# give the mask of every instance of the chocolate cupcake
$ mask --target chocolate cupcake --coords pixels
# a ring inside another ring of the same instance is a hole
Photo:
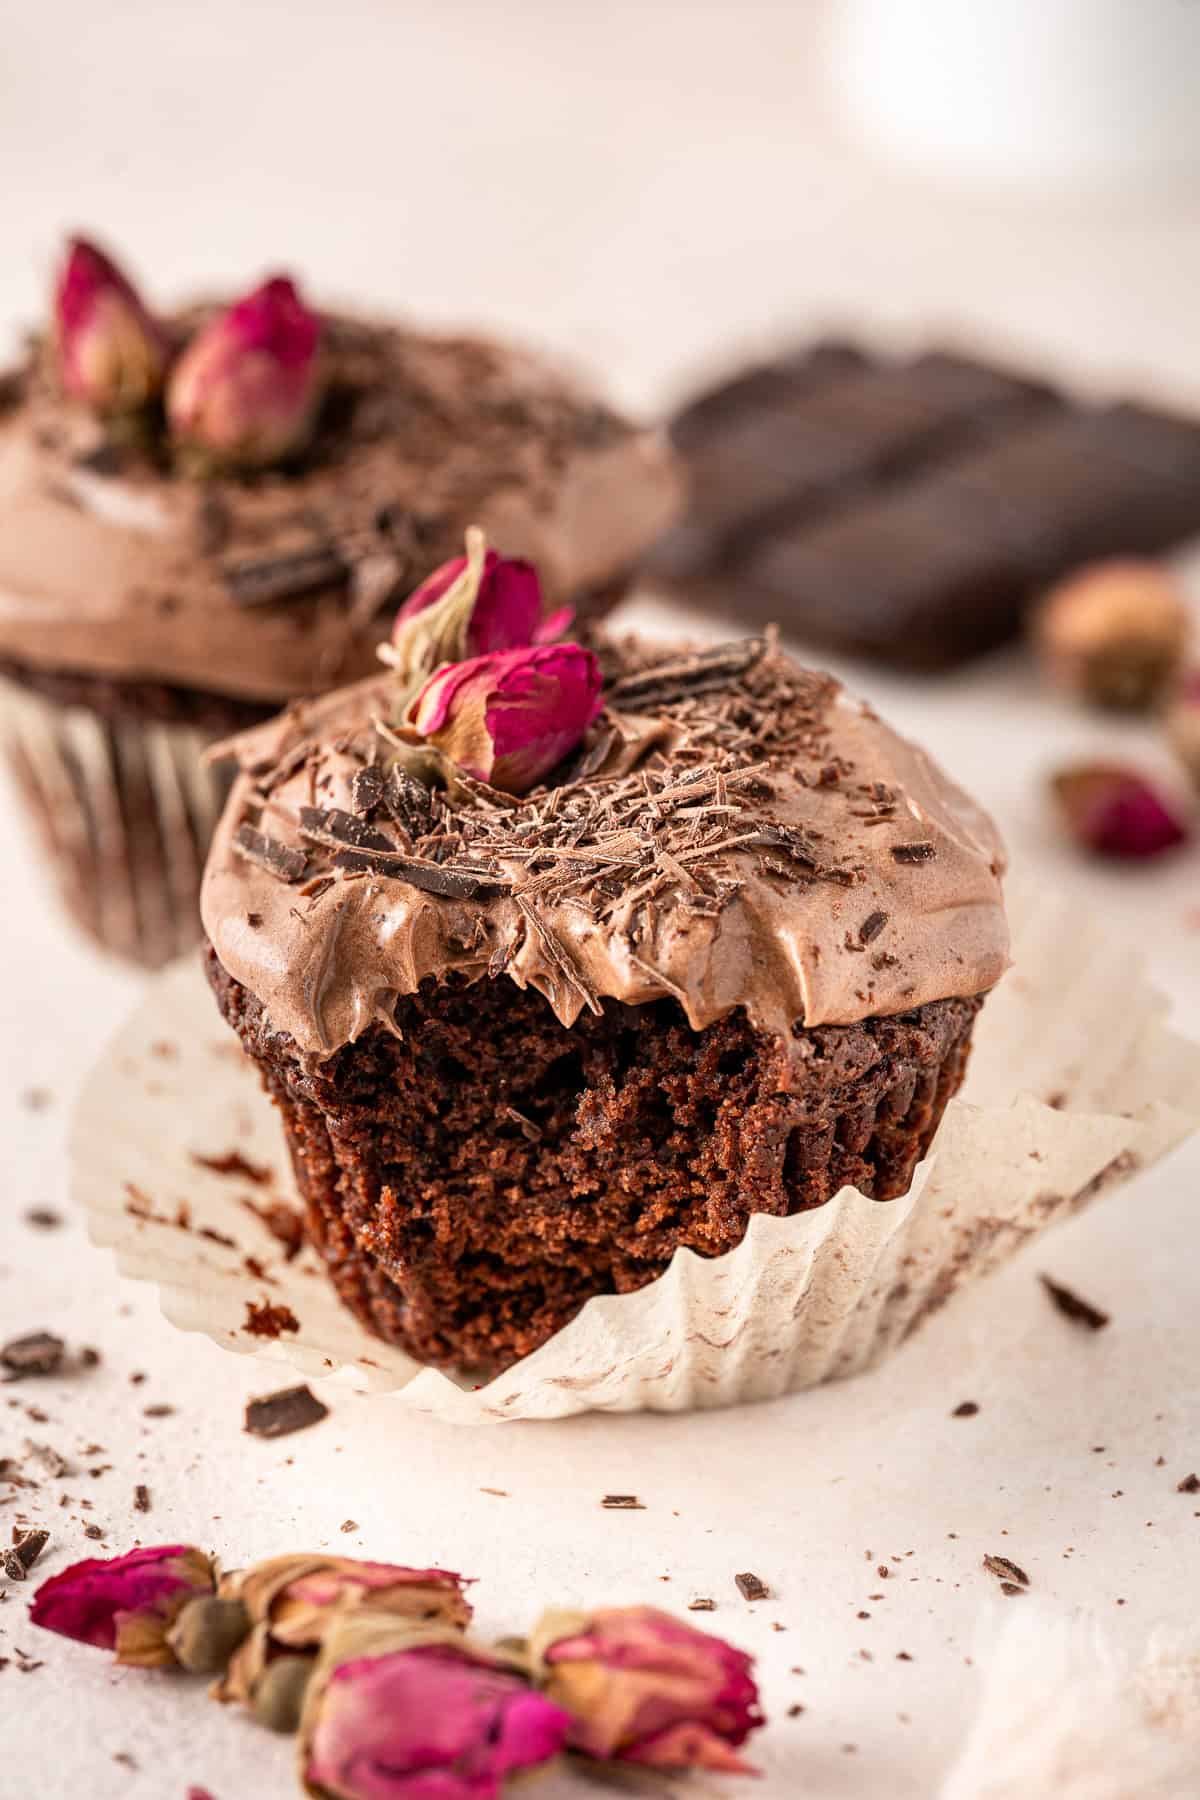
[[[280,1107],[313,1240],[343,1300],[369,1329],[426,1363],[463,1369],[500,1369],[539,1347],[593,1295],[635,1290],[662,1274],[681,1245],[711,1258],[739,1244],[753,1213],[785,1215],[822,1205],[848,1183],[883,1202],[904,1192],[964,1071],[976,1013],[1007,962],[1000,840],[986,816],[927,758],[827,676],[797,667],[762,638],[702,652],[655,652],[630,641],[511,649],[437,669],[413,645],[414,620],[398,634],[393,669],[244,734],[233,745],[241,770],[211,851],[202,897],[209,975],[219,1003]]]
[[[478,519],[507,554],[537,559],[547,605],[570,603],[582,619],[611,603],[676,506],[677,472],[657,435],[634,427],[545,360],[501,343],[310,311],[286,278],[271,280],[237,303],[153,317],[123,275],[91,245],[74,244],[55,292],[55,328],[0,385],[0,713],[6,757],[36,817],[73,915],[104,946],[153,966],[182,950],[199,934],[196,894],[205,851],[227,787],[221,771],[201,766],[201,750],[215,738],[268,717],[286,703],[374,669],[380,613],[461,547],[465,524]]]

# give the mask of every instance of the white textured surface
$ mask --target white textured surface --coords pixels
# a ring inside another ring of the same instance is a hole
[[[37,1239],[18,1221],[27,1204],[62,1203],[64,1123],[77,1082],[139,988],[70,942],[6,809],[0,839],[10,847],[0,940],[0,1097],[6,1109],[0,1316],[6,1333],[49,1324],[105,1353],[95,1374],[8,1391],[52,1415],[38,1426],[0,1404],[0,1455],[30,1432],[111,1471],[28,1494],[59,1528],[47,1570],[91,1548],[58,1491],[88,1498],[113,1550],[129,1541],[133,1483],[147,1481],[155,1502],[142,1536],[200,1538],[232,1560],[316,1543],[477,1573],[482,1628],[509,1631],[549,1596],[568,1602],[716,1595],[712,1625],[759,1652],[771,1728],[760,1736],[764,1800],[929,1800],[965,1736],[983,1646],[1008,1605],[978,1568],[985,1549],[1015,1556],[1052,1609],[1093,1609],[1130,1644],[1195,1615],[1196,1503],[1174,1487],[1200,1460],[1195,1374],[1197,1143],[1047,1241],[1036,1260],[1114,1313],[1107,1333],[1078,1334],[1052,1313],[1022,1258],[865,1380],[731,1414],[676,1419],[595,1417],[481,1433],[443,1425],[330,1390],[334,1415],[318,1430],[270,1445],[240,1436],[241,1405],[264,1371],[163,1324],[143,1289],[116,1283],[108,1256],[87,1250],[80,1225]],[[1200,237],[1188,193],[1112,202],[985,194],[919,183],[856,158],[825,127],[817,84],[820,8],[796,6],[483,4],[208,5],[201,11],[55,0],[5,19],[0,70],[0,158],[5,194],[0,330],[33,313],[60,229],[80,221],[103,229],[165,293],[289,261],[327,290],[533,330],[607,367],[627,400],[661,399],[724,342],[848,316],[904,338],[942,327],[1040,355],[1104,386],[1139,375],[1165,391],[1200,399]],[[0,1656],[15,1644],[48,1660],[32,1675],[0,1669],[0,1800],[87,1793],[94,1800],[182,1800],[191,1781],[223,1800],[281,1800],[293,1790],[286,1747],[200,1702],[186,1686],[108,1670],[101,1657],[33,1637],[16,1597],[0,1607]],[[1200,862],[1125,876],[1082,868],[1057,845],[1041,813],[1037,776],[1061,755],[1127,735],[1048,701],[1013,658],[931,688],[864,677],[880,708],[921,736],[995,809],[1018,852],[1089,913],[1142,938],[1184,1030],[1200,1031]],[[737,1569],[761,1573],[778,1598],[748,1609],[731,1584]],[[607,1491],[639,1492],[645,1512],[601,1513]],[[675,629],[679,613],[645,603],[629,617]],[[55,1096],[38,1114],[11,1103],[34,1084]],[[539,1790],[550,1800],[584,1790],[558,1777]],[[155,1422],[141,1408],[162,1399],[179,1410]],[[965,1397],[981,1405],[974,1420],[948,1417]]]

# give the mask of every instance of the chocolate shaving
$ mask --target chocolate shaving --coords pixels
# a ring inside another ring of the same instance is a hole
[[[875,940],[886,926],[889,916],[886,912],[876,911],[869,915],[859,927],[858,937],[859,943],[865,946]]]
[[[232,846],[236,853],[288,885],[297,882],[307,873],[308,859],[303,851],[288,846],[243,822],[239,827],[232,841]]]
[[[657,706],[679,698],[688,698],[729,684],[752,669],[767,652],[768,643],[765,637],[753,637],[724,644],[665,661],[619,679],[610,686],[607,696],[610,703],[620,704],[632,709]]]
[[[147,1485],[140,1483],[135,1486],[133,1503],[136,1511],[147,1514],[151,1509],[151,1499],[149,1489]]]
[[[247,1401],[245,1412],[244,1428],[248,1433],[265,1438],[276,1438],[313,1426],[328,1416],[329,1409],[314,1395],[308,1386],[303,1384]]]
[[[350,796],[353,809],[358,816],[365,818],[384,800],[384,774],[378,764],[369,764],[356,772],[350,784]]]
[[[608,1494],[602,1497],[601,1504],[602,1508],[613,1510],[645,1510],[645,1506],[636,1495],[625,1494]]]
[[[0,1348],[0,1364],[9,1374],[10,1380],[25,1376],[47,1376],[58,1372],[67,1350],[63,1340],[48,1332],[38,1331],[9,1341]]]
[[[307,840],[326,848],[380,851],[397,854],[397,848],[392,840],[370,827],[363,819],[340,808],[300,807],[300,833]]]
[[[50,1538],[50,1533],[44,1529],[38,1528],[23,1530],[14,1526],[12,1537],[12,1548],[5,1551],[3,1558],[4,1570],[10,1580],[23,1581],[44,1550]]]
[[[968,1400],[960,1403],[953,1410],[951,1416],[957,1418],[975,1417],[979,1412],[980,1408],[977,1402]]]
[[[432,822],[432,798],[428,789],[397,764],[389,770],[384,785],[383,802],[397,824],[415,838],[428,831]]]
[[[897,862],[911,864],[921,864],[933,860],[936,855],[935,845],[927,842],[897,844],[891,847],[891,855]]]
[[[853,884],[855,878],[852,871],[834,868],[818,862],[812,842],[799,827],[769,825],[740,836],[724,847],[753,848],[785,858],[812,879],[828,881],[847,886]]]
[[[1110,1324],[1110,1316],[1075,1293],[1043,1273],[1039,1275],[1039,1279],[1057,1310],[1066,1318],[1093,1331],[1098,1331]]]
[[[986,1572],[1001,1579],[1002,1584],[1009,1584],[1020,1590],[1030,1587],[1030,1580],[1025,1571],[1009,1559],[1001,1555],[988,1553],[983,1556],[982,1565]]]
[[[294,552],[227,565],[221,573],[234,604],[247,608],[303,597],[328,587],[345,584],[351,572],[351,565],[345,555],[333,545],[321,545]]]
[[[735,1574],[735,1584],[746,1601],[756,1601],[768,1598],[771,1590],[756,1574],[749,1572]]]

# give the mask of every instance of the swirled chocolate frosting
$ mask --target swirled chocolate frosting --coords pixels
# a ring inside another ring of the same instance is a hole
[[[991,988],[1007,966],[1008,938],[1000,887],[1005,855],[993,823],[937,766],[829,676],[798,667],[761,639],[709,651],[655,652],[628,641],[604,647],[607,705],[578,754],[546,785],[516,801],[469,780],[442,794],[415,783],[390,757],[391,681],[381,676],[289,711],[231,743],[242,770],[212,848],[202,895],[203,924],[225,969],[261,1001],[272,1024],[319,1060],[389,1016],[394,996],[448,976],[507,980],[541,991],[565,1026],[607,997],[633,1004],[672,995],[698,1030],[737,1006],[769,1032],[905,1011],[934,999],[973,996]]]
[[[64,401],[42,354],[0,384],[0,661],[36,668],[162,682],[235,697],[278,703],[365,675],[374,668],[380,609],[461,549],[465,525],[478,522],[501,551],[536,561],[550,602],[592,593],[622,577],[671,519],[679,501],[679,475],[657,434],[635,428],[542,358],[501,344],[337,317],[324,322],[330,384],[313,443],[295,467],[257,475],[203,480],[176,473],[164,462],[162,445],[113,442],[91,416]],[[199,309],[174,321],[178,336],[204,318]]]

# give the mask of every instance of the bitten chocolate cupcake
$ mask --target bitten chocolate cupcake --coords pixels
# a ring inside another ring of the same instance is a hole
[[[464,661],[484,565],[477,540],[472,565],[440,599],[400,622],[389,672],[300,707],[234,741],[241,772],[213,844],[202,896],[209,975],[223,1013],[258,1066],[285,1125],[310,1231],[343,1300],[370,1329],[428,1364],[496,1370],[538,1348],[593,1295],[630,1291],[661,1275],[680,1245],[713,1257],[738,1245],[754,1212],[784,1215],[822,1205],[848,1183],[883,1202],[904,1192],[964,1071],[975,1016],[1008,961],[1000,842],[990,821],[934,764],[828,676],[798,667],[761,637],[705,651],[655,651],[633,642],[514,646]]]
[[[226,790],[223,774],[200,765],[206,743],[270,715],[286,702],[372,670],[382,612],[460,548],[466,523],[478,519],[508,555],[536,559],[547,606],[571,602],[580,618],[604,610],[676,507],[677,471],[657,435],[634,427],[545,360],[503,344],[313,311],[283,276],[228,304],[155,316],[108,257],[81,240],[71,245],[55,291],[53,329],[33,344],[24,365],[0,381],[0,725],[6,757],[37,819],[73,915],[104,946],[153,966],[185,948],[199,932],[196,898],[203,857]]]

